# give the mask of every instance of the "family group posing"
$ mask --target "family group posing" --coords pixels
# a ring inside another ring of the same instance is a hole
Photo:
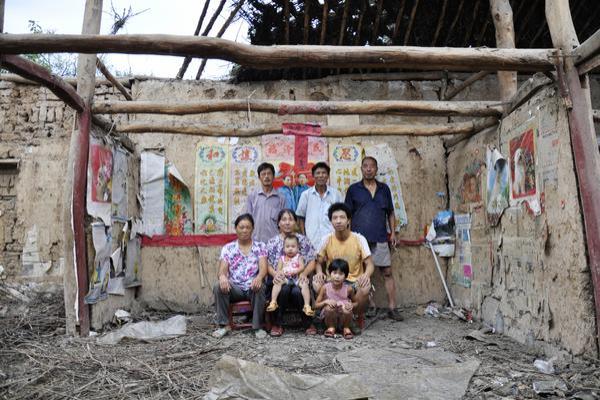
[[[290,309],[301,310],[307,335],[317,334],[313,321],[315,316],[323,319],[326,326],[325,336],[333,337],[339,327],[344,338],[351,339],[354,332],[350,329],[354,315],[360,315],[372,300],[369,295],[372,287],[370,280],[376,266],[382,272],[388,299],[388,317],[397,320],[403,319],[395,304],[395,284],[391,269],[390,245],[396,246],[394,208],[390,189],[386,184],[375,180],[378,168],[376,158],[366,156],[361,163],[362,180],[351,185],[348,189],[344,201],[338,190],[328,185],[330,167],[324,162],[318,162],[311,168],[315,186],[302,192],[295,211],[286,207],[285,195],[273,188],[275,173],[274,165],[263,163],[256,170],[262,187],[248,195],[245,212],[234,221],[237,240],[224,246],[221,252],[217,283],[213,288],[217,313],[217,323],[221,326],[212,335],[220,338],[228,332],[228,308],[230,303],[247,300],[252,302],[252,326],[258,337],[267,335],[262,329],[265,312],[271,313],[271,336],[282,336],[282,313]],[[316,294],[316,300],[311,305],[311,288]],[[374,313],[374,302],[369,310]]]

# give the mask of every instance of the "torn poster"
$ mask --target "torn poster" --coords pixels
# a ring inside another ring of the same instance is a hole
[[[471,214],[456,214],[455,216],[456,242],[456,247],[457,255],[452,259],[451,276],[453,281],[458,285],[468,288],[470,289],[473,276],[470,229],[471,229]]]
[[[138,236],[133,234],[127,244],[124,269],[125,274],[124,285],[127,288],[133,287],[141,285],[141,238]]]
[[[378,167],[377,180],[387,184],[391,190],[396,221],[396,230],[399,231],[400,227],[406,225],[408,221],[402,194],[397,163],[389,147],[385,142],[380,144],[366,145],[364,149],[366,156],[374,157],[378,163]]]
[[[143,234],[150,236],[164,234],[164,201],[165,185],[164,181],[165,165],[165,157],[160,153],[150,150],[146,150],[141,152],[141,169],[140,176]]]
[[[165,178],[164,183],[165,187],[164,198],[164,218],[165,234],[172,236],[180,236],[189,234],[193,234],[193,212],[189,188],[172,162],[165,161]]]
[[[107,298],[107,287],[109,278],[110,270],[111,240],[111,228],[105,227],[103,222],[94,222],[92,225],[92,239],[95,251],[94,268],[90,280],[90,284],[89,291],[84,300],[86,304],[94,304]]]
[[[111,256],[112,264],[113,268],[111,270],[107,287],[107,293],[113,295],[125,295],[125,289],[123,283],[124,276],[123,271],[122,249],[119,247],[113,252]]]
[[[113,152],[111,146],[105,143],[100,139],[91,136],[90,141],[88,171],[87,200],[87,211],[89,215],[102,219],[102,220],[107,227],[111,224],[112,185],[113,163]]]
[[[486,188],[486,211],[488,223],[492,226],[497,226],[504,211],[509,205],[509,182],[508,169],[506,160],[500,152],[496,149],[492,150],[488,147],[486,151],[487,183]]]
[[[115,146],[113,153],[113,165],[112,188],[112,217],[114,220],[127,221],[128,217],[128,192],[127,183],[128,161],[129,154],[126,150],[119,146]]]
[[[541,214],[541,208],[537,194],[536,173],[535,139],[538,129],[537,124],[538,120],[536,118],[528,121],[516,129],[517,135],[509,141],[510,167],[510,204],[513,206],[525,201],[528,205],[530,210],[536,215]]]
[[[229,232],[235,232],[233,223],[237,217],[243,212],[245,205],[247,196],[251,190],[260,184],[257,178],[257,168],[261,161],[261,151],[260,142],[256,139],[252,139],[244,143],[238,143],[234,145],[230,145],[229,160],[229,197],[228,201],[229,207],[228,214],[229,218]]]
[[[544,192],[547,188],[552,188],[556,189],[558,182],[558,167],[560,159],[560,136],[556,128],[560,125],[558,119],[559,112],[556,105],[542,107],[539,112],[539,139],[537,148],[538,160],[538,171],[540,187],[540,192]]]
[[[227,207],[228,200],[227,196],[228,156],[228,144],[220,143],[215,140],[207,140],[198,144],[196,152],[195,195],[195,231],[202,234],[223,233],[227,232]]]
[[[353,183],[361,179],[361,157],[363,149],[361,145],[340,139],[336,140],[332,140],[329,145],[330,165],[331,169],[330,180],[330,184],[338,189],[343,196],[348,187]]]

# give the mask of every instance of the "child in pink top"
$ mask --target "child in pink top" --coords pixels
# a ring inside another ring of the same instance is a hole
[[[327,327],[325,333],[325,337],[334,337],[336,333],[336,327],[341,325],[343,329],[343,338],[352,340],[353,336],[350,326],[352,318],[352,311],[356,303],[354,288],[345,282],[349,272],[349,266],[346,260],[340,259],[334,259],[331,263],[328,268],[330,279],[327,283],[322,286],[317,297],[315,308],[322,308],[321,314]]]
[[[283,272],[286,278],[283,282],[274,282],[272,291],[271,300],[266,310],[268,312],[275,311],[278,307],[277,300],[283,284],[298,285],[298,277],[305,267],[303,260],[299,252],[299,241],[298,237],[292,234],[285,237],[284,242],[284,253],[278,261],[277,270]],[[303,312],[308,316],[314,316],[314,311],[310,305],[310,290],[308,285],[302,285],[301,290],[304,303]]]

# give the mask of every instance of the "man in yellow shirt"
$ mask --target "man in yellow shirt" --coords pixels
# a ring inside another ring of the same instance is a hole
[[[317,294],[327,278],[323,272],[331,261],[337,258],[345,259],[349,265],[349,274],[346,281],[352,286],[356,293],[358,302],[358,309],[353,312],[358,315],[367,304],[371,285],[370,278],[375,269],[372,261],[369,246],[365,238],[361,235],[350,230],[351,212],[349,207],[344,203],[333,203],[328,210],[328,216],[335,231],[324,237],[318,252],[316,267],[317,272],[313,279],[313,286]]]

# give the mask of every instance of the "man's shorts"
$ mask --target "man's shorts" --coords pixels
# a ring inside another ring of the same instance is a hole
[[[380,242],[378,243],[369,243],[369,246],[373,263],[376,267],[380,267],[383,268],[391,266],[391,256],[389,244],[386,242]]]

